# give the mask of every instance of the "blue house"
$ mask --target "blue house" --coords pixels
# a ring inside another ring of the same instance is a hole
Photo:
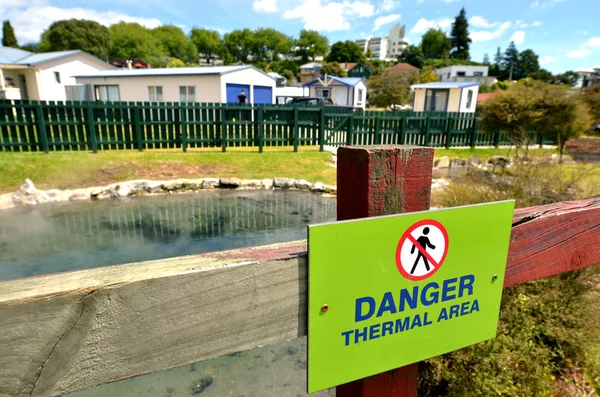
[[[309,88],[309,97],[330,98],[335,105],[365,108],[366,102],[367,87],[361,78],[344,78],[327,75],[322,76],[302,85]]]

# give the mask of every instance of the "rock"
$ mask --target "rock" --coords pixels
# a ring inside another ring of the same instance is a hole
[[[162,189],[169,191],[172,191],[184,189],[185,181],[181,179],[176,179],[178,180],[167,181],[162,184]]]
[[[15,205],[36,205],[37,203],[34,197],[30,195],[26,195],[21,192],[17,192],[17,193],[12,195],[12,200]]]
[[[202,187],[203,179],[188,179],[186,183],[186,189],[193,191],[196,191],[202,189]]]
[[[470,163],[474,165],[478,165],[481,164],[481,160],[479,156],[475,154],[473,155],[472,155],[470,159]]]
[[[219,185],[220,180],[217,178],[205,178],[202,180],[201,187],[203,189],[211,189]]]
[[[89,199],[89,196],[82,192],[79,192],[75,191],[74,194],[73,192],[69,198],[69,201],[85,201]],[[102,195],[97,197],[100,198],[108,198],[108,196],[103,197]]]
[[[60,201],[65,202],[63,201],[68,201],[70,196],[72,195],[72,191],[70,190],[64,190],[60,192],[62,193],[61,194]],[[90,197],[92,197],[91,195],[90,193]]]
[[[226,188],[235,188],[240,187],[241,183],[240,179],[236,178],[221,178],[219,181],[219,187]]]
[[[157,193],[163,190],[163,187],[162,187],[165,182],[163,181],[147,181],[145,184],[145,190],[149,193]]]
[[[488,164],[491,164],[495,166],[505,167],[506,166],[509,164],[509,160],[505,157],[501,156],[494,156],[488,160]]]
[[[133,194],[134,193],[134,189],[132,187],[129,183],[121,183],[116,186],[115,190],[118,196],[121,197],[125,197]]]
[[[294,187],[295,181],[294,179],[284,178],[274,178],[273,181],[273,186],[277,188],[286,189],[288,189]]]
[[[104,192],[104,188],[96,188],[90,193],[90,197],[92,198],[96,198],[103,194]],[[72,195],[71,192],[68,196],[70,197]]]
[[[242,180],[240,184],[240,187],[248,189],[254,189],[261,188],[262,186],[262,181],[260,180]]]
[[[450,167],[463,167],[467,165],[467,160],[459,158],[454,158],[456,159],[452,159],[450,163]]]
[[[263,189],[272,189],[273,185],[273,180],[271,179],[263,179],[261,182]]]
[[[337,194],[337,188],[336,186],[328,185],[324,185],[325,189],[325,192],[331,194]]]
[[[325,186],[322,182],[318,182],[311,186],[311,191],[316,192],[325,192]]]
[[[51,189],[46,192],[48,199],[49,202],[60,202],[62,199],[62,191],[57,189]]]
[[[295,182],[295,186],[297,189],[306,190],[310,190],[312,186],[313,185],[309,182],[305,180],[298,180]]]
[[[445,189],[449,187],[450,183],[449,181],[443,178],[438,178],[440,179],[434,179],[432,182],[432,190],[439,189]]]
[[[30,179],[26,179],[19,189],[19,192],[23,193],[25,195],[30,195],[35,194],[36,190],[36,189],[33,183]]]
[[[436,166],[439,168],[448,168],[450,165],[450,160],[447,156],[440,158]]]
[[[12,197],[13,194],[9,193],[8,194],[4,194],[0,195],[0,210],[2,209],[6,209],[14,207],[15,204]]]

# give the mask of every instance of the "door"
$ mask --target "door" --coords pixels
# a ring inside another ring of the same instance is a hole
[[[28,93],[25,76],[21,74],[18,76],[20,92],[21,96],[21,100],[28,100]]]
[[[250,103],[250,85],[232,84],[226,83],[226,103],[238,103],[238,97],[243,89],[247,99],[247,103]]]
[[[253,97],[253,103],[256,104],[272,104],[272,87],[262,86],[254,86]]]

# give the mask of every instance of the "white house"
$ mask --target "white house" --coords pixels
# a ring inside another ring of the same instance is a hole
[[[92,92],[92,98],[96,100],[110,101],[169,102],[195,102],[236,103],[243,89],[249,103],[256,104],[272,104],[274,100],[274,90],[276,86],[276,80],[252,66],[246,65],[236,66],[139,69],[135,70],[123,69],[76,75],[77,84],[87,86]]]
[[[489,66],[471,66],[455,65],[435,70],[435,72],[438,76],[441,82],[472,82],[483,83],[491,85],[495,82],[495,78],[488,76],[489,70]]]
[[[315,79],[312,81],[304,84],[304,87],[309,87],[309,97],[329,98],[337,105],[344,106],[348,106],[365,108],[367,90],[366,86],[361,78],[343,78],[326,75],[324,77]]]
[[[16,100],[22,99],[50,101],[63,101],[67,99],[65,86],[75,84],[74,74],[95,72],[114,69],[111,65],[80,50],[42,53],[33,53],[9,47],[0,47],[0,98]]]
[[[479,83],[454,82],[436,82],[430,83],[412,85],[411,88],[415,93],[413,105],[413,111],[427,111],[450,112],[473,113],[476,111],[476,107],[479,88]]]

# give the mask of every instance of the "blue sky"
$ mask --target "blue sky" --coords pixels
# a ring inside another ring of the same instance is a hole
[[[462,7],[466,7],[473,42],[471,52],[473,60],[480,61],[487,52],[492,59],[498,45],[504,50],[511,40],[515,41],[519,50],[531,48],[539,55],[543,67],[555,73],[600,65],[600,23],[597,0],[337,0],[85,0],[0,0],[0,20],[11,19],[20,43],[38,40],[39,34],[55,20],[71,18],[83,18],[95,20],[106,25],[122,20],[138,22],[149,27],[168,24],[180,25],[186,32],[193,26],[206,27],[225,33],[233,29],[244,28],[272,27],[296,37],[302,28],[318,30],[333,42],[371,36],[385,36],[392,25],[398,22],[406,25],[408,38],[411,43],[418,43],[423,33],[430,27],[438,26],[449,31],[451,23]]]

